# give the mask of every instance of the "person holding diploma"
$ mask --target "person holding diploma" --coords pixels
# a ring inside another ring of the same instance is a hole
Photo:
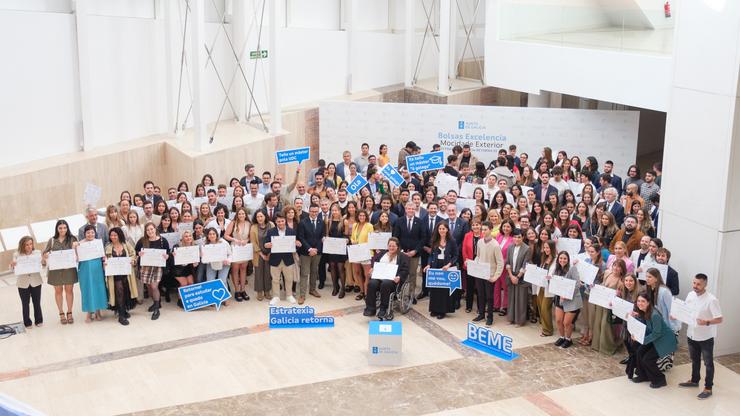
[[[428,263],[423,270],[425,274],[430,268],[446,270],[456,265],[458,261],[458,250],[457,245],[449,230],[449,224],[445,221],[439,221],[432,236],[432,250],[429,257]],[[429,308],[430,314],[438,319],[444,319],[447,313],[451,313],[455,311],[453,299],[447,288],[429,288],[430,295]]]
[[[555,295],[553,301],[555,308],[556,325],[559,336],[554,345],[564,348],[569,348],[573,343],[571,338],[575,326],[575,322],[583,305],[582,302],[581,293],[579,289],[580,281],[577,268],[570,266],[570,254],[566,251],[561,251],[557,257],[557,262],[555,268],[548,277],[548,281],[553,276],[559,276],[576,282],[573,293],[570,299]]]
[[[467,274],[467,260],[474,260],[477,256],[478,243],[482,236],[481,229],[481,221],[477,219],[472,219],[471,224],[470,231],[464,235],[462,246],[462,268],[464,272],[463,284],[463,290],[465,291],[466,313],[470,313],[472,311],[472,307],[477,278]],[[480,299],[480,294],[478,296]]]
[[[118,321],[121,325],[125,326],[129,324],[130,315],[128,311],[134,308],[136,304],[137,295],[138,297],[135,273],[135,268],[132,267],[132,273],[128,275],[124,275],[106,276],[106,282],[108,289],[108,296],[110,307],[114,309],[118,316]],[[105,247],[105,255],[107,259],[112,258],[130,258],[131,264],[136,265],[136,253],[133,246],[124,238],[124,233],[120,227],[113,227],[109,232],[109,239],[110,243]]]
[[[104,262],[101,258],[89,259],[91,260],[80,261],[78,265],[78,271],[82,304],[82,310],[87,313],[85,322],[90,323],[94,319],[100,321],[102,317],[101,311],[107,309],[108,305],[107,293],[105,285]],[[91,242],[96,239],[96,229],[94,225],[88,224],[83,227],[85,242]]]
[[[161,299],[158,287],[164,272],[164,267],[148,266],[140,266],[140,278],[143,284],[147,285],[153,301],[153,303],[147,311],[152,312],[151,320],[156,320],[160,317]],[[135,246],[135,250],[141,259],[143,249],[159,249],[167,251],[164,255],[165,260],[169,258],[169,245],[166,239],[162,238],[157,231],[156,226],[150,222],[144,226],[145,236],[140,239]]]
[[[26,328],[32,328],[34,322],[37,327],[43,326],[43,318],[41,306],[41,293],[42,279],[40,273],[30,273],[17,275],[17,286],[22,307],[23,323]],[[35,244],[33,238],[29,236],[25,236],[20,239],[17,250],[13,255],[13,259],[10,264],[10,269],[14,271],[18,263],[19,259],[27,258],[31,256],[40,256],[42,253],[34,248]],[[31,321],[30,316],[29,304],[32,300],[34,312],[34,321]]]
[[[182,265],[175,264],[173,268],[173,274],[180,287],[194,284],[194,279],[196,268],[199,263],[182,264]],[[189,230],[185,230],[182,234],[180,243],[174,246],[173,251],[173,258],[177,258],[177,249],[181,247],[191,247],[195,246],[193,238],[193,233]],[[178,299],[177,305],[183,309],[183,304],[181,299]]]
[[[508,248],[506,262],[506,270],[507,274],[506,281],[508,288],[508,308],[507,319],[511,324],[515,324],[519,327],[524,326],[527,319],[527,315],[529,291],[531,285],[523,280],[526,264],[529,257],[529,249],[528,245],[524,244],[522,235],[520,229],[514,229],[512,233],[514,241],[514,245]]]
[[[619,363],[627,365],[625,371],[629,379],[633,379],[635,362],[634,358],[639,344],[633,341],[629,333],[626,329],[626,321],[624,321],[623,317],[618,318],[619,319],[624,322],[622,333],[624,344],[628,354],[628,356]],[[641,286],[640,282],[635,275],[629,274],[624,277],[624,283],[619,291],[617,291],[617,296],[622,299],[635,304],[638,295],[641,291]]]
[[[645,323],[646,329],[643,342],[637,349],[635,357],[636,372],[631,382],[639,383],[650,380],[650,388],[659,388],[667,385],[665,376],[658,367],[658,358],[670,355],[677,349],[677,343],[675,335],[658,310],[654,308],[647,293],[641,292],[638,296],[636,303],[638,311],[633,313],[634,316]],[[637,342],[633,335],[632,340]]]
[[[232,252],[231,247],[224,239],[219,236],[219,232],[216,228],[208,227],[205,232],[206,237],[204,247],[209,245],[218,244],[224,247],[227,254],[227,258],[223,260],[206,263],[206,279],[208,282],[217,278],[223,282],[228,291],[228,279],[230,268]],[[222,303],[225,306],[229,306],[228,299]],[[201,252],[201,257],[204,255]]]
[[[224,239],[233,245],[244,246],[250,243],[250,234],[251,224],[248,219],[248,213],[245,207],[239,207],[235,212],[235,216],[234,221],[231,221],[227,227]],[[231,274],[235,292],[234,297],[237,302],[247,301],[250,299],[246,291],[247,283],[247,269],[248,261],[231,262]]]
[[[268,230],[275,226],[268,221],[265,213],[261,211],[257,211],[254,215],[254,221],[251,226],[250,231],[250,240],[253,244],[254,256],[253,254],[254,274],[254,289],[257,294],[257,300],[261,301],[266,298],[271,298],[271,293],[272,283],[270,271],[270,265],[268,264],[269,256],[265,253],[262,245],[266,238]]]
[[[357,221],[352,228],[351,236],[350,240],[351,244],[362,244],[367,243],[369,234],[373,232],[373,226],[368,220],[369,215],[366,211],[358,210],[356,215]],[[359,286],[360,292],[355,299],[360,300],[364,299],[367,288],[367,281],[370,276],[371,261],[367,260],[359,263],[352,263],[353,269],[353,276],[355,281]]]
[[[717,325],[723,322],[723,318],[719,302],[716,297],[707,291],[707,276],[699,272],[692,281],[692,291],[687,296],[685,302],[687,306],[697,312],[696,324],[688,325],[687,336],[689,353],[692,363],[692,372],[690,380],[678,384],[682,387],[698,387],[701,379],[700,369],[702,357],[706,368],[706,374],[703,391],[697,397],[702,400],[711,397],[712,393],[714,373],[713,354],[714,341],[717,331]]]
[[[493,237],[491,231],[493,225],[489,222],[483,222],[480,226],[480,230],[482,237],[477,242],[475,256],[475,261],[490,264],[491,270],[488,279],[474,278],[478,295],[477,300],[478,316],[472,320],[476,322],[486,319],[486,326],[490,327],[493,323],[493,313],[494,309],[493,298],[494,283],[501,275],[504,269],[504,262],[502,250],[498,243]]]
[[[272,281],[273,296],[270,302],[270,306],[275,306],[280,300],[280,279],[282,274],[284,276],[286,299],[293,304],[297,303],[293,291],[293,283],[296,279],[297,271],[293,253],[272,253],[272,238],[277,237],[296,236],[295,230],[287,227],[285,218],[280,212],[275,215],[275,221],[276,227],[268,230],[262,244],[263,248],[263,253],[269,255],[269,262]],[[301,242],[296,239],[295,246],[300,248]]]
[[[598,351],[607,355],[613,355],[621,345],[615,337],[615,321],[611,313],[611,310],[599,305],[592,304],[593,309],[589,311],[589,316],[592,316],[591,323],[593,340],[591,346],[593,350]],[[617,259],[604,274],[603,281],[599,284],[605,287],[621,291],[624,278],[627,272],[627,267],[623,259]]]
[[[48,283],[54,287],[55,291],[55,300],[59,311],[60,321],[62,325],[74,323],[73,315],[72,311],[74,298],[74,284],[78,282],[77,267],[65,269],[55,270],[48,270]],[[68,224],[65,220],[58,220],[55,225],[55,231],[54,235],[48,242],[43,252],[42,261],[42,265],[46,265],[50,252],[55,251],[75,249],[78,243],[76,238],[70,232]],[[64,303],[66,297],[67,311],[66,316],[63,307]]]
[[[373,265],[380,263],[396,264],[398,267],[396,275],[392,280],[372,278],[372,267],[370,273],[371,277],[368,284],[368,292],[365,301],[366,305],[363,315],[370,317],[375,315],[376,301],[379,291],[380,295],[380,308],[377,315],[379,320],[390,320],[387,313],[389,306],[389,302],[390,294],[394,292],[399,285],[403,285],[409,274],[409,267],[410,261],[408,256],[400,250],[401,243],[396,237],[391,237],[388,242],[387,250],[380,250],[375,255],[373,259]]]
[[[347,255],[329,254],[323,254],[322,259],[326,259],[332,279],[332,296],[338,296],[340,299],[345,297],[345,263],[347,259]],[[324,219],[325,235],[331,238],[347,238],[344,227],[344,221],[341,209],[338,203],[333,203],[330,208],[330,214]]]
[[[504,269],[500,276],[496,280],[494,284],[493,296],[494,306],[494,311],[499,311],[499,316],[506,316],[508,312],[508,286],[505,278],[508,274],[506,269]],[[502,221],[499,227],[499,234],[495,237],[502,250],[502,255],[505,260],[508,254],[508,249],[514,244],[513,232],[515,228],[514,224],[508,219]]]
[[[552,336],[553,332],[552,311],[553,296],[549,291],[547,286],[537,288],[536,301],[536,308],[539,313],[541,329],[540,337],[545,337]],[[548,240],[542,244],[540,256],[539,267],[548,271],[548,275],[552,276],[557,266],[557,257],[556,244],[554,240]],[[535,287],[533,286],[533,292]]]
[[[596,276],[594,280],[594,284],[601,284],[605,267],[605,262],[603,259],[601,246],[596,239],[593,237],[584,241],[585,251],[585,262],[599,268]],[[583,330],[583,335],[578,342],[581,345],[591,345],[594,325],[593,321],[593,317],[595,313],[595,305],[588,303],[588,297],[591,285],[587,285],[581,284],[581,294],[583,301],[583,307],[585,326]],[[581,260],[577,259],[574,263],[574,267]]]

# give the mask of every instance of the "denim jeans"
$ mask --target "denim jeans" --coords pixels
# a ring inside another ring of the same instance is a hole
[[[703,341],[695,341],[689,338],[688,341],[688,347],[689,353],[692,363],[692,370],[691,381],[698,383],[701,378],[700,374],[701,360],[703,359],[706,369],[705,388],[711,389],[713,385],[714,370],[713,359],[713,355],[714,337]]]

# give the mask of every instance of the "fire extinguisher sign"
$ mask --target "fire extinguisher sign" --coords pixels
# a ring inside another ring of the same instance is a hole
[[[671,6],[669,1],[666,1],[664,4],[664,10],[665,18],[671,18]]]

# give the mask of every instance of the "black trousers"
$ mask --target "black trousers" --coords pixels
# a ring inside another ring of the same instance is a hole
[[[640,344],[630,339],[625,339],[624,342],[625,347],[628,354],[628,361],[626,365],[625,372],[630,380],[633,378],[637,362],[636,354]]]
[[[41,305],[40,301],[41,297],[41,285],[35,287],[31,286],[27,288],[18,288],[18,290],[22,305],[22,310],[24,326],[28,327],[35,323],[36,325],[43,323],[43,319]],[[34,322],[31,321],[30,317],[29,302],[33,301],[34,317]]]
[[[388,311],[390,294],[396,290],[396,283],[392,280],[388,280],[370,279],[368,286],[368,292],[366,295],[366,308],[369,310],[375,310],[376,306],[377,293],[380,292],[380,311]]]
[[[697,383],[701,380],[700,371],[702,357],[706,368],[705,387],[710,390],[713,386],[714,369],[713,358],[714,337],[703,341],[695,341],[689,338],[688,339],[688,347],[689,353],[692,363],[692,370],[691,381]]]
[[[477,287],[476,280],[482,280],[469,275],[468,275],[466,271],[462,271],[464,276],[466,285],[465,294],[465,301],[466,309],[472,309],[473,305],[473,300]]]
[[[320,261],[319,259],[318,274],[318,282],[322,284],[325,284],[327,271],[327,262],[326,260],[327,256],[321,256]]]
[[[477,299],[478,315],[484,315],[492,319],[493,315],[493,294],[494,284],[484,279],[475,279],[476,281]]]
[[[646,378],[653,383],[665,383],[665,375],[660,370],[657,363],[659,357],[653,343],[650,343],[646,345],[640,345],[636,354],[636,364],[637,376]]]

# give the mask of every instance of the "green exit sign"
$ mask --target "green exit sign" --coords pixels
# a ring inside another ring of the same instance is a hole
[[[268,56],[268,51],[266,50],[256,50],[254,51],[250,51],[250,59],[266,59]]]

